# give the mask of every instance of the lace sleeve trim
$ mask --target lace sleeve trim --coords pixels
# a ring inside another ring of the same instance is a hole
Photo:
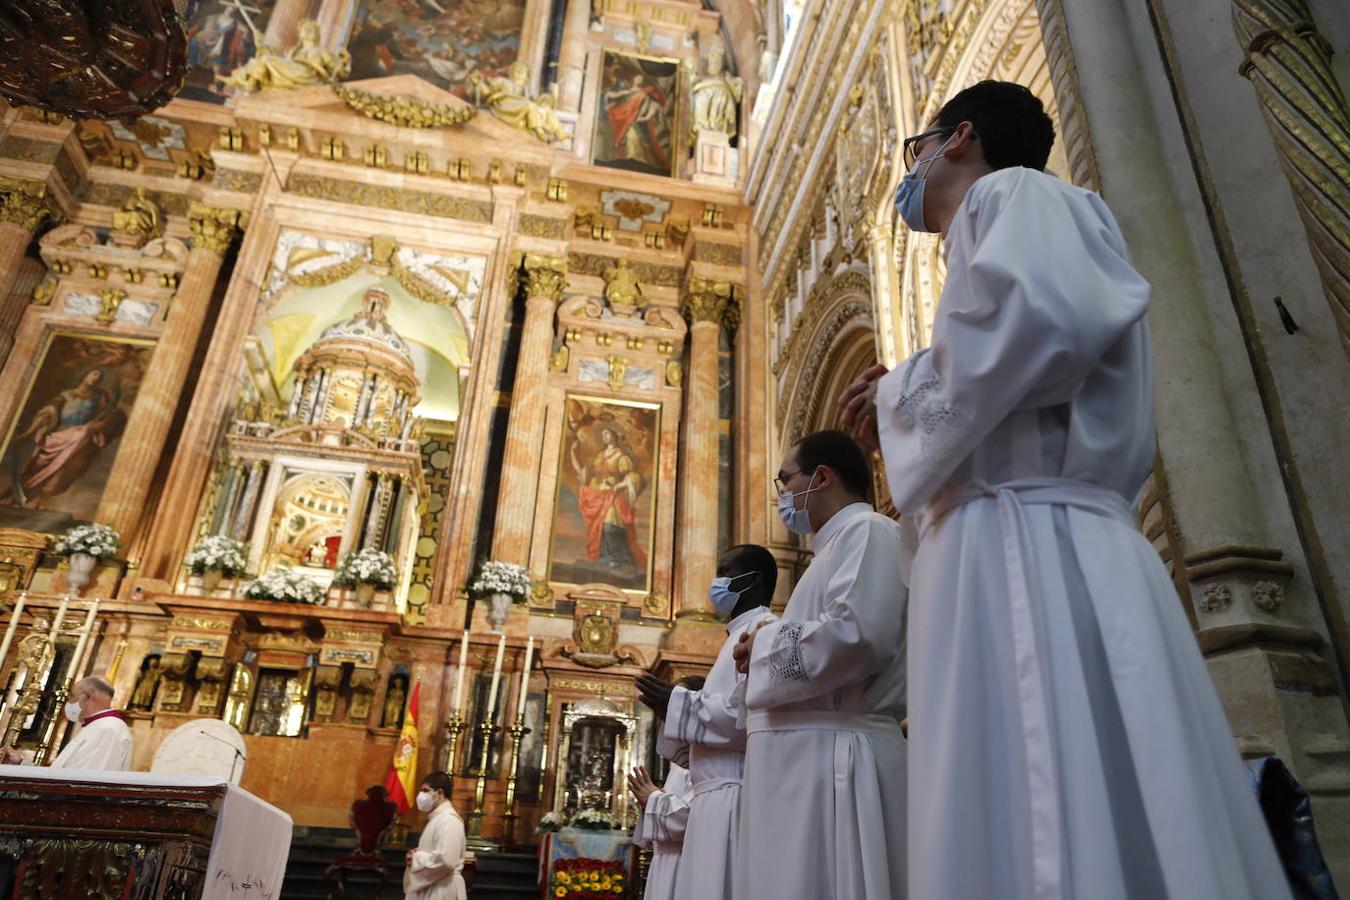
[[[960,440],[962,427],[971,421],[971,416],[945,402],[942,377],[932,370],[926,351],[922,356],[916,356],[906,373],[905,382],[897,403],[900,418],[903,425],[920,431],[920,450],[925,459],[930,459],[946,455]],[[917,375],[916,371],[925,362],[927,371],[914,383]]]
[[[770,655],[770,676],[775,681],[808,681],[809,677],[802,658],[800,646],[801,635],[804,629],[804,623],[795,622],[782,625],[775,638]]]

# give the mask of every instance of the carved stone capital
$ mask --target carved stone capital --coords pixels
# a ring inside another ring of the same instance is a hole
[[[566,284],[567,262],[566,257],[552,257],[528,252],[524,258],[524,265],[527,282],[527,299],[548,299],[556,304],[561,298]]]
[[[223,256],[238,233],[240,226],[240,211],[213,207],[194,201],[189,208],[188,217],[195,247],[203,248]]]
[[[685,295],[681,304],[681,310],[687,321],[692,325],[702,322],[709,322],[735,329],[732,321],[739,325],[741,305],[735,285],[729,282],[718,282],[693,276],[687,282]],[[734,308],[734,319],[728,320],[728,310]]]

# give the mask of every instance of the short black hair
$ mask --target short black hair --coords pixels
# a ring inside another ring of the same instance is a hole
[[[1020,166],[1037,170],[1044,169],[1055,139],[1054,126],[1041,101],[1025,86],[1009,82],[984,80],[959,92],[942,107],[935,120],[936,127],[954,129],[963,121],[970,121],[979,141],[985,161],[995,170]]]
[[[776,588],[777,574],[777,563],[772,553],[764,547],[756,544],[741,544],[730,547],[722,554],[723,558],[731,557],[744,565],[746,571],[758,573],[758,577],[750,589],[763,588],[762,596],[771,600]]]
[[[440,790],[447,799],[451,796],[453,782],[450,775],[442,771],[431,771],[421,780],[421,785],[433,791]]]
[[[699,675],[690,675],[679,679],[678,684],[690,691],[696,692],[701,691],[706,682],[705,676]]]
[[[803,472],[810,472],[822,465],[828,466],[838,474],[846,489],[853,495],[870,501],[872,493],[872,471],[865,453],[852,437],[840,430],[831,429],[816,432],[805,437],[796,444],[796,458],[798,466]]]

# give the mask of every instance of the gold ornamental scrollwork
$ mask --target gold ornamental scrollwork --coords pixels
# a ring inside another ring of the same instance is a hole
[[[372,119],[401,127],[420,128],[443,128],[462,125],[474,117],[476,110],[471,106],[456,107],[445,104],[434,103],[407,96],[383,96],[336,83],[332,88],[337,96],[354,110]]]
[[[0,177],[0,222],[16,225],[28,232],[35,233],[50,219],[55,218],[52,210],[45,199],[45,185],[35,182],[28,182],[6,177]]]
[[[194,245],[223,256],[238,233],[241,223],[241,214],[239,210],[217,208],[193,200],[188,212],[188,217]]]
[[[1350,353],[1350,107],[1331,67],[1331,44],[1319,33],[1306,0],[1233,0],[1233,24],[1246,57],[1238,72],[1251,81],[1284,164],[1344,349]]]
[[[566,284],[567,268],[567,259],[563,257],[554,257],[533,253],[527,253],[524,258],[524,266],[527,278],[527,298],[532,299],[546,299],[556,303],[561,299]]]

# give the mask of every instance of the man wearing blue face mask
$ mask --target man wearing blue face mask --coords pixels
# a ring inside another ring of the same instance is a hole
[[[780,515],[788,530],[812,537],[813,560],[795,588],[781,618],[748,631],[733,653],[746,677],[745,696],[747,743],[737,900],[774,900],[808,896],[817,900],[885,900],[906,897],[906,752],[900,726],[906,707],[904,635],[907,592],[900,573],[900,526],[870,506],[872,472],[862,449],[843,431],[822,431],[808,436],[786,453],[776,478]]]
[[[757,545],[740,545],[727,550],[719,560],[709,596],[719,616],[727,622],[727,638],[700,691],[677,687],[648,674],[637,677],[640,699],[664,721],[656,743],[657,751],[668,759],[688,766],[691,797],[683,847],[677,869],[673,897],[677,900],[705,900],[731,897],[740,861],[738,824],[746,737],[740,718],[740,685],[731,651],[745,630],[773,617],[768,609],[776,583],[776,562],[769,550]]]

